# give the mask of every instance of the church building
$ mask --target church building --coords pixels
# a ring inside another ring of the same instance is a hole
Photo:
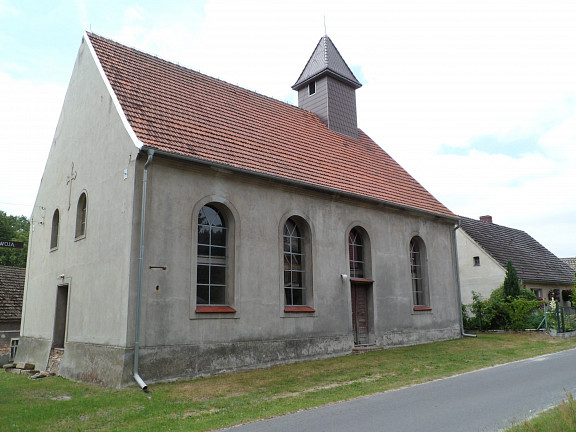
[[[250,91],[87,32],[80,46],[34,208],[18,360],[36,364],[36,369],[44,370],[55,347],[63,351],[58,374],[71,379],[118,387],[136,382],[143,388],[153,382],[351,353],[357,347],[388,347],[456,338],[462,334],[454,232],[459,220],[357,126],[356,92],[361,86],[329,37],[322,37],[292,88],[298,92],[298,107]]]

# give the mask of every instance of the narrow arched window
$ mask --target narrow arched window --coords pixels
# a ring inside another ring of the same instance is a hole
[[[410,265],[412,285],[413,304],[415,307],[420,306],[427,306],[428,302],[428,298],[426,278],[425,257],[425,251],[423,241],[418,237],[414,237],[410,242]]]
[[[204,205],[200,211],[198,217],[198,237],[197,260],[197,305],[226,305],[227,271],[227,266],[228,230],[225,218],[221,212],[213,205]]]
[[[87,209],[87,200],[86,193],[82,193],[79,198],[77,206],[76,220],[75,231],[75,238],[83,238],[86,234]]]
[[[58,246],[59,224],[59,211],[57,208],[54,212],[52,220],[51,233],[50,245],[50,249],[56,249]]]
[[[302,231],[295,220],[293,218],[289,218],[284,225],[283,234],[284,264],[284,281],[285,303],[287,306],[306,305],[305,287],[306,267],[306,257],[304,245],[304,239],[302,236]]]
[[[355,227],[350,231],[348,240],[349,252],[350,277],[355,278],[364,278],[365,276],[364,242],[363,238],[359,231]]]

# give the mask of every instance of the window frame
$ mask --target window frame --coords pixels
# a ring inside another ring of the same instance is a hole
[[[88,205],[87,200],[87,194],[84,190],[80,195],[78,199],[76,208],[75,231],[75,240],[83,239],[86,237],[87,227],[87,209]],[[83,205],[81,205],[83,201]]]
[[[409,244],[409,265],[411,285],[411,299],[414,311],[431,311],[428,281],[427,256],[425,243],[420,236],[416,235],[411,238]]]
[[[312,237],[312,233],[309,222],[301,215],[292,213],[288,216],[283,218],[280,227],[280,254],[281,258],[280,273],[280,295],[281,303],[285,316],[300,316],[294,313],[303,312],[305,315],[316,312],[313,306],[314,297],[313,292]],[[292,295],[292,302],[288,302],[287,291],[295,289],[301,291],[302,295],[302,299],[301,304],[294,304],[294,298]],[[291,248],[287,251],[287,239],[291,241],[288,244],[291,246],[293,239],[299,239],[300,245],[299,252],[293,253]],[[290,236],[286,236],[286,228],[289,223],[294,224],[298,231],[298,237]],[[294,271],[300,274],[300,286],[293,286],[292,284]],[[298,256],[300,260],[300,269],[296,270],[292,268],[294,255]],[[286,272],[290,272],[290,284],[286,285]]]
[[[224,306],[228,304],[227,297],[228,250],[228,228],[226,218],[218,208],[210,204],[205,204],[200,210],[197,223],[198,235],[196,245],[197,260],[196,265],[197,276],[196,281],[197,306]],[[202,286],[202,291],[206,290],[207,298],[206,303],[197,301],[201,298],[200,291]],[[207,238],[205,242],[201,238],[201,229],[207,229]],[[208,279],[200,281],[202,271],[201,268],[205,268],[206,277]],[[224,237],[219,242],[217,236]],[[212,301],[212,297],[221,301],[216,300]],[[200,219],[202,214],[204,220]]]
[[[215,196],[208,196],[197,202],[192,210],[191,226],[192,230],[191,237],[192,242],[191,247],[192,260],[191,261],[191,286],[190,319],[217,318],[238,318],[235,306],[235,273],[236,237],[238,230],[238,216],[234,207],[225,199]],[[226,284],[224,296],[225,300],[225,304],[210,304],[198,303],[198,266],[203,264],[203,259],[198,255],[199,239],[198,233],[199,227],[199,216],[202,209],[207,206],[216,209],[224,219],[226,226],[226,257],[225,284]]]
[[[308,96],[312,96],[315,94],[317,90],[316,79],[308,84]]]
[[[359,227],[354,227],[348,231],[348,250],[349,274],[350,278],[359,279],[363,279],[367,278],[366,251],[366,243],[364,238],[365,236]]]
[[[58,208],[56,208],[53,213],[51,230],[50,241],[50,252],[58,249],[59,242],[60,226],[60,213]]]

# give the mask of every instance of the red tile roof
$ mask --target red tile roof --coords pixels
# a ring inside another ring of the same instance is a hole
[[[358,140],[330,131],[315,114],[288,104],[227,83],[88,32],[89,39],[126,116],[137,137],[147,147],[203,161],[215,163],[248,171],[377,200],[453,218],[458,218],[427,191],[368,136],[360,130]]]

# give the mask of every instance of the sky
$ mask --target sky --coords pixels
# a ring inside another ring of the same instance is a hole
[[[321,37],[327,33],[363,86],[357,92],[358,125],[441,202],[456,214],[473,218],[491,214],[495,223],[523,230],[559,257],[576,256],[576,3],[572,0],[385,0],[325,1],[139,0],[0,0],[0,209],[8,214],[30,216],[83,33],[90,31],[201,72],[288,103],[297,104],[296,93],[291,89]]]

